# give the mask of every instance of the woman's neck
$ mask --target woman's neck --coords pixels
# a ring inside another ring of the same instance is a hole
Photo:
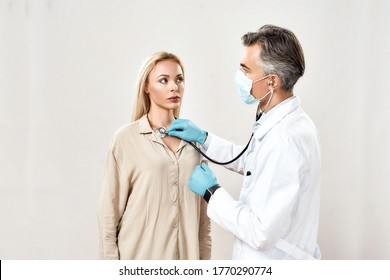
[[[173,111],[171,110],[153,110],[151,109],[148,113],[147,115],[150,126],[154,129],[161,127],[163,127],[168,128],[175,118],[174,119]]]

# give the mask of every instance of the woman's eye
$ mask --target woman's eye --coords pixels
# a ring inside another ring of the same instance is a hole
[[[184,80],[184,78],[182,77],[178,77],[176,80],[177,83],[182,83]]]
[[[164,78],[160,80],[160,83],[165,84],[167,83],[167,79],[165,78]]]

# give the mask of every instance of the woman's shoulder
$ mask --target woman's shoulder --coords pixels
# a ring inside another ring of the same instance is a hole
[[[139,120],[138,120],[131,123],[126,124],[117,129],[112,138],[112,145],[115,146],[119,144],[125,140],[127,142],[133,138],[137,134],[139,134]]]

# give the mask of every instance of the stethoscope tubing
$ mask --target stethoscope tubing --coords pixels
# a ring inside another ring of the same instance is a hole
[[[233,159],[226,162],[220,162],[213,159],[208,156],[204,153],[192,142],[185,141],[188,143],[199,153],[208,160],[213,163],[220,165],[227,165],[232,163],[242,156],[244,153],[248,148],[251,141],[253,137],[253,132],[247,144],[243,150],[234,158]]]
[[[244,153],[248,148],[251,141],[253,137],[253,132],[247,144],[243,150],[234,158],[233,159],[226,162],[220,162],[213,159],[208,156],[197,147],[196,146],[194,142],[186,141],[189,144],[200,154],[208,160],[213,163],[220,165],[227,165],[232,163],[242,156]],[[158,137],[163,138],[167,135],[166,133],[166,129],[163,127],[161,127],[157,129],[156,128],[155,132]]]

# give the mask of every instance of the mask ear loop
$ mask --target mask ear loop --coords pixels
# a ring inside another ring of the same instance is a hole
[[[260,108],[260,113],[264,113],[265,110],[268,106],[273,96],[274,90],[273,86],[272,88],[273,82],[271,81],[269,81],[268,84],[271,85],[271,89],[270,90],[267,94],[266,97],[269,93],[270,95],[270,97],[267,102],[264,108],[264,109],[261,110]]]

